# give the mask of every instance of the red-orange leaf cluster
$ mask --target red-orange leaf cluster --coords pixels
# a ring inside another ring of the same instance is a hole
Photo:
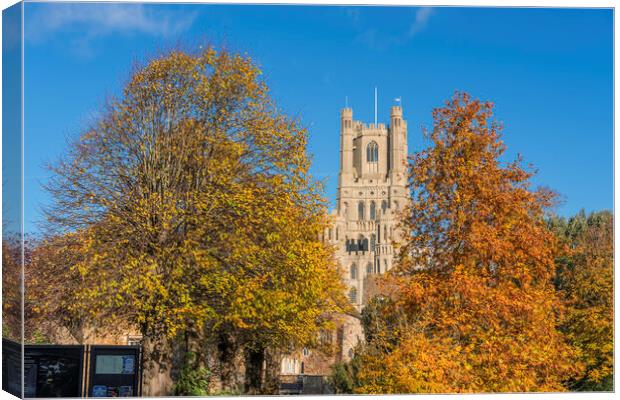
[[[434,111],[434,128],[428,135],[432,145],[411,158],[410,185],[413,197],[403,226],[411,235],[402,250],[400,263],[387,280],[398,289],[394,297],[397,309],[406,315],[407,322],[395,346],[387,351],[363,351],[357,391],[367,393],[564,391],[564,381],[580,372],[580,364],[574,362],[576,354],[558,329],[562,307],[552,282],[557,240],[544,221],[545,210],[553,200],[553,194],[547,190],[531,190],[528,180],[533,173],[521,167],[521,159],[505,165],[500,161],[505,149],[500,137],[501,127],[491,120],[493,106],[458,93],[445,106]]]

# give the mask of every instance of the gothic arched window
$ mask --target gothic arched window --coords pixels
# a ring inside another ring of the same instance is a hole
[[[373,234],[371,234],[370,247],[370,251],[374,251],[375,250],[376,242],[376,236],[373,232]]]
[[[357,247],[355,251],[361,251],[363,252],[368,251],[368,239],[366,239],[363,235],[359,235],[358,238]]]
[[[373,273],[373,264],[369,262],[367,265],[367,274],[369,275]]]
[[[355,287],[352,287],[349,292],[349,299],[351,303],[356,303],[357,301],[357,291]]]
[[[355,263],[351,265],[350,270],[350,279],[354,280],[357,279],[357,267]]]
[[[371,220],[375,220],[377,218],[376,211],[376,205],[374,201],[371,201],[370,206],[370,218]]]
[[[360,220],[364,220],[365,208],[363,200],[358,203],[358,219]]]
[[[382,213],[385,214],[387,210],[387,202],[388,201],[384,200],[383,199],[381,207],[382,209]]]
[[[378,147],[377,143],[373,141],[373,142],[369,143],[367,147],[367,162],[371,163],[375,163],[378,162]]]

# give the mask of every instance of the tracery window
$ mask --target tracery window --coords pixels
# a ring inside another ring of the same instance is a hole
[[[376,211],[376,205],[374,201],[371,201],[370,206],[370,218],[371,220],[375,220],[377,218]]]
[[[355,263],[351,265],[350,270],[350,279],[354,280],[357,279],[357,266]]]
[[[373,142],[369,143],[367,147],[367,162],[371,163],[375,163],[378,162],[378,147],[377,143],[373,141]]]
[[[349,292],[349,299],[351,303],[356,303],[357,301],[357,291],[355,287],[352,287]]]
[[[365,252],[369,250],[368,248],[369,244],[369,240],[362,235],[359,235],[357,240],[357,244],[355,244],[355,240],[352,241],[353,243],[352,251],[358,251]]]
[[[358,219],[360,220],[364,220],[365,208],[363,200],[358,203]]]

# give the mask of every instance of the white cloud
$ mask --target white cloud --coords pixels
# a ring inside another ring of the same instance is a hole
[[[416,11],[415,18],[413,22],[410,27],[408,36],[410,38],[414,36],[425,28],[431,15],[433,14],[433,9],[430,7],[422,7]]]
[[[381,50],[394,46],[405,44],[425,29],[428,24],[430,18],[435,12],[432,7],[422,7],[413,10],[413,18],[410,23],[398,28],[390,30],[383,27],[374,20],[362,20],[361,15],[358,9],[347,10],[346,14],[352,22],[353,28],[359,31],[357,40],[374,49]]]
[[[72,29],[79,30],[87,39],[116,33],[125,34],[138,33],[164,37],[180,33],[188,29],[195,19],[195,15],[184,12],[172,13],[155,4],[147,7],[141,4],[103,3],[49,3],[33,9],[31,17],[27,19],[25,28],[26,38],[35,42],[43,42],[53,34],[63,29]]]

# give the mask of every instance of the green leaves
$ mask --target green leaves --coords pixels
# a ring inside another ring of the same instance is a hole
[[[557,235],[563,247],[556,260],[556,286],[567,307],[561,327],[570,342],[580,351],[582,360],[586,367],[584,375],[569,380],[571,389],[578,390],[613,390],[612,378],[613,372],[613,256],[614,252],[613,237],[613,213],[605,211],[587,215],[583,211],[567,220],[553,217],[549,220],[549,225]]]
[[[185,363],[172,391],[175,396],[207,396],[211,394],[213,373],[208,368],[196,366],[196,355],[192,352],[188,352],[185,357]]]

